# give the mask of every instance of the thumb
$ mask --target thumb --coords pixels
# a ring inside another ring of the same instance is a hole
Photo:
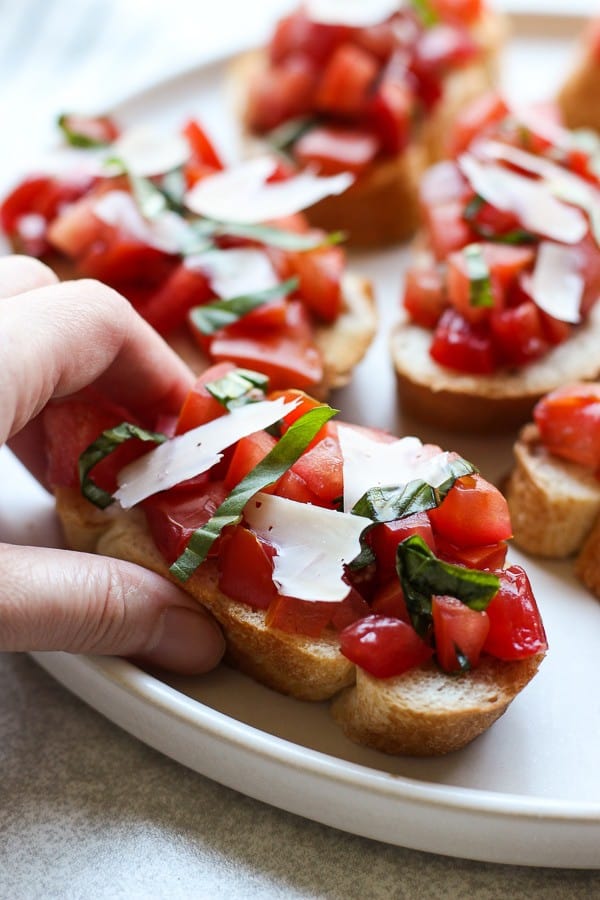
[[[161,576],[133,564],[115,559],[70,551],[0,544],[0,650],[19,651],[40,651],[59,650],[77,653],[110,654],[135,657],[147,664],[186,674],[199,674],[216,666],[224,652],[224,640],[218,626],[205,610],[186,594]]]

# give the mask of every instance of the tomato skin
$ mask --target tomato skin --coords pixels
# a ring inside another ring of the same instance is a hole
[[[249,86],[246,120],[251,129],[260,132],[268,132],[287,120],[297,118],[310,112],[313,102],[317,80],[317,74],[313,63],[304,55],[296,54],[275,65],[258,72]]]
[[[303,10],[299,10],[279,20],[276,26],[269,48],[269,55],[272,62],[277,63],[293,53],[303,53],[320,66],[346,38],[350,31],[348,27],[343,25],[328,25],[311,21]]]
[[[199,270],[190,268],[182,262],[171,272],[163,283],[152,295],[141,310],[144,317],[160,334],[165,335],[185,323],[189,311],[194,307],[208,302],[214,295],[206,275]]]
[[[500,589],[486,609],[490,622],[490,630],[483,647],[483,651],[503,660],[511,660],[524,659],[547,650],[548,646],[544,628],[528,577],[521,567],[516,565],[496,573],[500,580]]]
[[[432,611],[437,661],[441,668],[448,673],[461,672],[461,667],[457,654],[457,650],[467,659],[470,669],[478,665],[481,652],[490,629],[490,621],[486,612],[473,610],[456,598],[447,596],[432,596]]]
[[[379,152],[379,142],[375,134],[365,129],[352,128],[335,125],[321,125],[313,128],[303,134],[294,145],[294,156],[302,166],[316,165],[321,175],[332,175],[347,171],[357,176],[363,173],[373,162]]]
[[[333,507],[343,494],[343,462],[340,446],[337,437],[328,435],[315,444],[303,454],[292,467],[292,471],[301,476],[310,490],[327,505]]]
[[[272,579],[275,548],[260,540],[252,531],[241,525],[237,525],[224,531],[221,539],[218,558],[219,578],[219,589],[231,599],[247,604],[253,608],[266,610],[279,594]]]
[[[206,472],[204,477],[195,478],[187,485],[180,485],[163,492],[155,494],[143,501],[142,505],[153,540],[166,561],[171,564],[183,553],[194,531],[206,523],[227,496],[227,491],[222,481],[210,481]],[[211,555],[217,552],[220,539],[212,548]]]
[[[430,0],[431,6],[443,21],[461,24],[471,24],[481,16],[483,9],[483,4],[482,0]]]
[[[334,246],[316,249],[309,252],[292,252],[287,255],[291,271],[299,277],[299,293],[306,307],[323,321],[329,323],[334,322],[341,313],[343,300],[341,281],[345,266],[345,255],[342,249]]]
[[[37,256],[41,256],[48,251],[47,226],[60,212],[63,208],[77,201],[89,190],[93,183],[93,179],[87,176],[67,181],[48,176],[26,178],[14,188],[0,205],[0,225],[5,234],[11,238],[22,252]],[[35,220],[35,236],[29,236],[25,224],[28,218]]]
[[[468,265],[464,252],[458,250],[448,256],[446,282],[449,299],[457,311],[469,322],[476,323],[489,318],[493,311],[503,310],[506,303],[507,293],[523,271],[532,265],[534,258],[534,251],[531,247],[507,246],[484,242],[478,244],[489,271],[492,292],[493,307],[476,307],[471,304],[470,294],[471,288]]]
[[[340,635],[340,650],[349,660],[375,677],[380,678],[394,677],[427,661],[433,654],[433,649],[422,640],[410,625],[401,620],[378,615],[371,615],[344,629]]]
[[[421,34],[416,44],[412,64],[413,70],[424,80],[434,75],[441,75],[448,69],[462,65],[474,58],[478,52],[477,45],[467,30],[459,26],[450,26],[442,23],[426,29]]]
[[[457,479],[439,507],[428,511],[428,515],[433,527],[434,535],[438,534],[460,548],[468,548],[494,544],[512,537],[510,517],[506,500],[497,488],[477,474],[471,474]]]
[[[490,126],[500,122],[508,116],[510,111],[504,99],[495,91],[490,91],[467,105],[456,117],[449,139],[448,149],[451,156],[457,156],[466,150],[475,137],[479,135]]]
[[[432,251],[438,262],[443,262],[451,252],[461,249],[477,238],[463,216],[464,208],[463,200],[452,200],[441,204],[424,205],[423,210],[425,225]]]
[[[401,585],[396,577],[380,587],[375,593],[371,602],[371,610],[373,614],[379,615],[391,618],[396,618],[410,624],[410,620],[403,591]]]
[[[430,349],[430,356],[442,366],[460,371],[476,374],[490,374],[496,369],[496,357],[492,340],[488,330],[482,326],[468,322],[465,318],[453,309],[447,309],[442,315],[436,327]]]
[[[544,355],[549,350],[549,344],[545,336],[544,328],[539,309],[532,301],[526,300],[515,307],[494,311],[490,320],[493,337],[498,356],[504,363],[511,365],[523,365]]]
[[[211,367],[198,377],[188,393],[180,410],[175,429],[175,433],[179,435],[208,422],[225,414],[226,410],[224,406],[210,394],[205,384],[218,380],[236,369],[233,363],[225,362]]]
[[[379,523],[369,530],[366,537],[367,544],[371,547],[377,559],[377,568],[378,580],[385,581],[393,577],[396,572],[396,554],[398,545],[410,535],[418,534],[435,553],[436,545],[431,524],[426,512],[422,512],[386,523]]]
[[[277,443],[276,438],[265,431],[257,431],[240,439],[236,445],[225,478],[225,484],[228,490],[232,490],[250,471],[264,459]]]
[[[370,89],[377,76],[379,67],[378,62],[368,51],[349,43],[345,43],[337,47],[330,58],[320,79],[315,98],[315,106],[317,110],[345,117],[357,118],[365,111]]]
[[[213,144],[199,122],[194,119],[190,119],[185,125],[183,129],[183,133],[189,143],[193,161],[196,163],[201,163],[216,171],[223,170],[224,167],[222,161]]]
[[[458,547],[437,534],[436,541],[436,551],[439,558],[452,563],[459,564],[478,570],[494,571],[502,568],[505,563],[508,547],[505,541],[473,547]]]
[[[127,238],[115,231],[108,244],[102,243],[94,244],[79,261],[79,270],[83,276],[97,279],[127,295],[129,286],[136,288],[141,286],[153,289],[171,274],[178,264],[176,257],[134,239]]]
[[[406,273],[404,286],[403,305],[413,322],[423,327],[433,329],[437,324],[442,314],[447,307],[447,302],[444,283],[440,272],[435,268],[422,268],[416,266],[408,269]]]
[[[538,402],[534,410],[534,420],[540,432],[541,439],[550,453],[589,468],[593,471],[600,471],[600,383],[579,383],[557,389]]]

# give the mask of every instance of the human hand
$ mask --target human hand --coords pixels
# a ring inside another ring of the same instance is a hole
[[[37,478],[44,484],[44,443],[39,415],[50,398],[69,395],[92,383],[110,398],[137,412],[154,405],[176,413],[193,379],[191,372],[120,295],[100,283],[87,280],[59,283],[50,269],[31,257],[0,257],[0,340],[2,364],[0,368],[0,445],[5,442]],[[61,650],[78,653],[111,654],[136,657],[145,663],[187,674],[205,672],[216,665],[224,652],[224,640],[217,625],[193,599],[161,576],[124,561],[64,550],[16,546],[0,543],[0,650]]]

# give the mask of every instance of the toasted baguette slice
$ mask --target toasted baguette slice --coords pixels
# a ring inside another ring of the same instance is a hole
[[[566,126],[570,128],[588,128],[600,131],[600,61],[595,56],[592,44],[594,37],[594,30],[600,34],[600,20],[592,24],[577,49],[577,61],[560,91],[557,98],[558,105],[561,111]]]
[[[579,551],[600,515],[600,482],[592,472],[577,464],[552,456],[542,444],[537,426],[529,423],[522,430],[514,447],[515,465],[507,482],[505,491],[510,511],[515,543],[526,552],[549,558],[565,558]],[[596,567],[600,573],[600,560]],[[600,549],[600,541],[595,548]]]
[[[575,561],[575,573],[584,584],[596,597],[600,598],[600,515],[596,518],[596,523],[591,530],[583,544],[581,551]]]
[[[460,749],[489,728],[505,711],[514,698],[534,676],[543,658],[543,653],[527,659],[508,662],[486,657],[475,670],[459,676],[450,677],[430,664],[389,679],[376,679],[361,669],[357,670],[356,686],[347,688],[332,704],[332,714],[347,736],[355,742],[368,745],[387,753],[399,753],[415,756],[436,756]]]
[[[476,62],[453,71],[444,80],[442,97],[428,117],[420,124],[406,149],[397,156],[376,161],[344,194],[328,197],[305,211],[312,225],[331,231],[342,228],[348,235],[350,245],[357,247],[378,247],[407,240],[415,231],[419,221],[418,186],[420,178],[426,167],[444,156],[449,128],[461,108],[490,88],[496,80],[498,55],[507,31],[506,22],[501,16],[487,12],[473,30],[474,38],[482,49],[482,54]],[[243,141],[246,153],[264,153],[266,148],[265,140],[248,132],[245,115],[247,86],[266,63],[266,55],[260,52],[252,52],[237,60],[231,70],[230,91],[234,108],[244,128]]]
[[[448,676],[429,664],[392,679],[377,679],[356,668],[340,653],[337,636],[333,632],[318,639],[287,633],[267,626],[265,613],[228,598],[219,590],[216,564],[209,559],[185,585],[185,589],[213,614],[222,627],[227,641],[227,661],[266,686],[301,700],[327,700],[337,695],[331,711],[349,738],[388,753],[422,756],[440,755],[460,748],[486,730],[506,709],[511,701],[534,675],[544,654],[526,660],[507,663],[488,658],[475,670],[460,676]],[[136,510],[114,514],[88,509],[89,505],[74,489],[55,489],[57,511],[71,547],[131,561],[173,580],[149,533],[142,513]],[[99,528],[103,517],[105,528]]]
[[[499,432],[518,427],[529,419],[534,405],[542,396],[564,383],[596,379],[600,374],[600,304],[596,304],[585,324],[581,325],[573,336],[553,349],[541,359],[517,369],[503,370],[491,375],[463,374],[438,365],[429,354],[432,332],[415,324],[400,323],[391,334],[391,352],[398,379],[399,397],[403,411],[416,418],[451,430],[475,433]]]

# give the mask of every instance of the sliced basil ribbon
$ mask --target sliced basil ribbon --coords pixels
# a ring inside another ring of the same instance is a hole
[[[225,235],[249,239],[262,244],[272,246],[291,251],[307,251],[326,246],[338,244],[345,240],[346,236],[344,232],[338,231],[323,235],[307,233],[299,233],[268,225],[250,223],[246,224],[240,223],[219,222],[215,221],[213,225],[215,235]]]
[[[86,149],[106,146],[108,142],[94,138],[84,132],[78,131],[70,125],[73,116],[69,114],[61,114],[57,120],[57,124],[63,135],[67,143],[71,146]]]
[[[469,291],[469,302],[472,307],[493,307],[494,304],[490,272],[480,244],[474,243],[463,248],[462,253],[465,260],[470,284]]]
[[[266,136],[267,142],[278,151],[285,153],[290,150],[293,146],[302,136],[313,128],[320,121],[315,117],[302,117],[289,120],[278,126],[269,132]]]
[[[499,577],[491,573],[452,564],[438,559],[420,536],[412,535],[398,545],[396,559],[396,568],[404,594],[407,608],[414,628],[420,636],[425,637],[430,630],[432,623],[432,596],[437,595],[447,595],[458,599],[470,608],[478,611],[485,610],[498,591],[500,584]]]
[[[298,286],[299,280],[296,276],[273,287],[251,294],[220,300],[200,306],[194,307],[190,312],[190,317],[196,327],[205,335],[211,335],[223,328],[236,322],[255,309],[278,297],[287,295]]]
[[[236,368],[222,377],[204,385],[206,389],[225,409],[230,409],[250,400],[259,399],[264,399],[264,394],[268,385],[268,376],[248,369]]]
[[[185,550],[170,567],[171,573],[182,582],[186,582],[207,557],[212,546],[226,526],[238,523],[242,519],[243,510],[249,500],[262,489],[278,480],[299,458],[321,428],[338,411],[324,405],[313,408],[294,422],[264,459],[241,480],[218,508],[208,522],[193,533]]]
[[[82,495],[99,508],[104,509],[112,503],[114,498],[110,493],[97,486],[90,477],[91,470],[103,459],[113,452],[119,446],[132,438],[136,438],[142,441],[160,444],[167,440],[167,436],[161,433],[149,431],[131,423],[125,422],[105,431],[80,455],[78,462],[78,470]]]

